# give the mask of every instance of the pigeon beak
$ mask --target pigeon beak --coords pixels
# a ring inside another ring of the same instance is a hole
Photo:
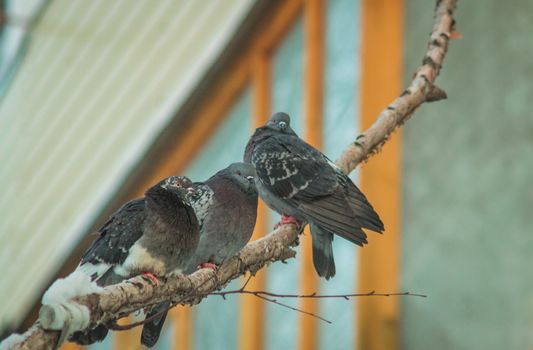
[[[255,186],[254,176],[247,176],[246,178],[248,181],[250,185],[251,186]]]

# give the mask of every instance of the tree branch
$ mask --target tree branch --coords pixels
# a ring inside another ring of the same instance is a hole
[[[103,292],[76,297],[71,301],[87,307],[90,313],[89,328],[101,323],[107,323],[144,307],[151,306],[164,300],[170,300],[175,303],[194,305],[214,291],[222,289],[227,283],[249,271],[253,274],[271,262],[289,259],[295,256],[295,251],[290,248],[298,244],[298,231],[293,224],[282,226],[270,234],[249,244],[236,256],[223,263],[217,271],[202,269],[189,276],[179,276],[171,278],[156,286],[138,276],[117,285],[106,287]],[[449,44],[450,37],[458,37],[454,31],[454,20],[452,16],[456,6],[456,0],[438,0],[435,10],[435,22],[423,63],[417,70],[409,87],[380,114],[373,125],[348,146],[336,163],[344,172],[349,173],[361,162],[377,152],[396,128],[404,123],[422,103],[436,101],[446,97],[445,92],[433,84],[439,73]],[[60,330],[49,330],[50,326],[58,315],[53,307],[46,305],[40,310],[40,320],[20,337],[21,341],[13,345],[12,349],[55,349],[60,336]],[[258,294],[266,298],[269,294],[267,292]]]
[[[301,313],[309,315],[327,323],[332,323],[332,322],[316,314],[281,303],[273,298],[298,299],[340,299],[349,300],[355,297],[365,297],[376,296],[380,297],[403,296],[409,296],[426,298],[427,295],[408,292],[388,293],[376,293],[374,290],[366,293],[332,294],[328,294],[326,295],[314,293],[304,294],[281,294],[260,290],[256,291],[246,290],[245,288],[253,276],[250,274],[241,288],[234,290],[216,292],[212,292],[207,295],[212,296],[220,296],[224,301],[227,295],[236,295],[241,294],[252,295],[258,298]],[[173,305],[168,308],[139,321],[124,325],[120,325],[114,321],[109,328],[116,331],[125,331],[145,324],[159,317],[175,305]],[[179,304],[180,302],[175,303]]]
[[[388,106],[383,110],[370,128],[358,136],[356,140],[346,148],[336,163],[345,173],[349,173],[360,163],[364,161],[377,152],[388,139],[391,133],[405,122],[419,106],[426,102],[432,102],[447,98],[445,92],[434,84],[435,79],[439,75],[451,36],[455,33],[455,21],[452,16],[456,6],[456,0],[438,0],[435,9],[435,21],[426,52],[421,65],[416,71],[412,81],[406,90]]]

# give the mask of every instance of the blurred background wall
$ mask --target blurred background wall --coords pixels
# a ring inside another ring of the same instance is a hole
[[[426,292],[430,297],[422,304],[413,299],[402,299],[402,336],[404,349],[529,349],[533,347],[533,282],[531,271],[533,264],[533,116],[530,106],[533,96],[533,42],[531,34],[533,27],[533,3],[529,1],[460,1],[457,14],[458,28],[465,38],[453,42],[438,85],[446,89],[449,97],[447,102],[424,106],[405,128],[403,141],[402,254],[401,288]],[[406,1],[406,80],[415,69],[432,18],[421,15],[431,10],[433,5],[427,1]]]
[[[0,273],[0,330],[4,336],[17,329],[22,330],[34,321],[42,293],[55,278],[69,274],[94,236],[88,235],[125,201],[138,196],[159,178],[178,173],[203,181],[232,161],[239,161],[250,133],[276,110],[290,113],[296,131],[334,160],[399,92],[421,61],[432,24],[434,2],[419,0],[327,0],[131,1],[5,0],[0,63],[0,186],[5,190],[0,200]],[[330,325],[251,297],[209,298],[194,308],[174,308],[156,349],[349,349],[521,349],[533,347],[533,287],[528,269],[532,264],[533,240],[529,218],[533,202],[533,122],[527,106],[532,98],[533,5],[525,1],[459,1],[458,28],[465,38],[453,41],[438,85],[447,91],[449,100],[422,107],[401,133],[397,132],[383,149],[353,175],[385,221],[386,231],[382,237],[370,232],[369,245],[361,250],[341,239],[334,240],[338,276],[328,282],[315,278],[305,234],[296,260],[274,264],[254,277],[249,287],[283,293],[311,292],[334,293],[410,291],[427,294],[428,298],[361,298],[354,300],[287,301],[292,305],[315,312],[334,322]],[[90,349],[139,349],[138,330],[113,334]],[[279,217],[261,205],[254,238],[268,233]],[[243,281],[235,281],[226,288],[238,288]],[[80,349],[69,343],[64,348]]]

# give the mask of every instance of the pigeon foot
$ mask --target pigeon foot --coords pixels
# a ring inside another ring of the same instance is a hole
[[[296,225],[297,228],[300,229],[302,224],[298,219],[292,216],[284,215],[282,215],[281,219],[278,223],[274,225],[274,229],[278,229],[281,225],[288,224],[292,224]]]
[[[141,275],[144,279],[151,281],[153,285],[157,285],[156,286],[160,284],[160,282],[156,276],[150,272],[142,272]]]
[[[199,264],[197,268],[199,269],[208,268],[213,270],[217,270],[218,268],[218,266],[216,264],[208,262],[203,263]]]

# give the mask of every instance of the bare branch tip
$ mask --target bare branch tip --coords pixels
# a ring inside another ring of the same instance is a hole
[[[445,99],[447,99],[447,95],[445,91],[435,85],[431,85],[430,89],[429,90],[426,95],[426,102],[434,102],[439,101]]]
[[[461,39],[463,38],[463,34],[457,31],[452,31],[450,34],[450,39]]]

